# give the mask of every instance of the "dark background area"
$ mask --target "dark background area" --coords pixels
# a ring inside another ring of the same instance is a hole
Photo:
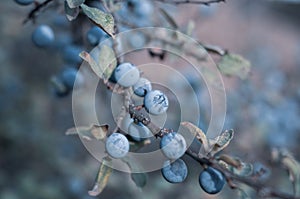
[[[31,34],[35,26],[30,23],[22,25],[23,20],[32,7],[17,6],[13,1],[1,1],[0,6],[0,130],[0,199],[32,198],[43,199],[77,198],[88,199],[87,191],[92,188],[99,163],[87,151],[78,137],[68,137],[63,133],[73,125],[71,97],[56,98],[51,91],[49,80],[51,76],[61,70],[63,63],[58,51],[37,49],[31,41]],[[236,133],[234,140],[225,152],[238,156],[249,162],[262,162],[272,170],[272,177],[267,183],[278,186],[283,190],[291,192],[292,188],[286,172],[270,163],[269,147],[278,146],[288,148],[299,160],[300,123],[299,102],[300,98],[299,75],[300,35],[299,16],[300,3],[282,3],[271,1],[229,0],[226,4],[222,3],[208,7],[201,7],[193,5],[182,5],[173,15],[182,27],[191,19],[195,20],[196,28],[194,35],[199,40],[218,45],[242,55],[252,62],[251,74],[247,80],[241,80],[235,77],[223,77],[227,95],[227,116],[224,128],[234,128]],[[124,199],[129,198],[238,198],[237,193],[227,187],[219,195],[211,196],[204,193],[199,186],[197,177],[202,168],[188,157],[184,157],[189,166],[190,173],[186,181],[180,184],[169,184],[164,180],[159,171],[149,173],[148,183],[143,190],[136,187],[128,174],[115,171],[100,198]],[[47,12],[41,14],[36,23],[52,23],[53,13]],[[137,59],[152,60],[146,53],[138,58],[132,54],[127,57],[134,62]],[[252,196],[251,189],[244,187]]]

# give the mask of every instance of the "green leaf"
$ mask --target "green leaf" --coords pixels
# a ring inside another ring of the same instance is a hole
[[[89,195],[92,196],[96,196],[100,194],[106,186],[107,184],[112,171],[113,170],[112,167],[111,159],[110,159],[106,157],[102,160],[95,183],[93,189],[88,192]]]
[[[112,15],[103,12],[99,9],[90,7],[84,4],[83,4],[80,6],[85,14],[95,23],[99,26],[108,34],[113,37],[114,33],[114,19]]]
[[[146,185],[147,181],[148,178],[146,173],[138,172],[142,170],[138,164],[137,166],[135,159],[134,161],[133,157],[125,156],[127,157],[122,158],[122,161],[127,164],[131,171],[131,178],[136,185],[138,187],[142,188]]]
[[[87,62],[88,62],[92,69],[96,74],[96,75],[102,79],[107,80],[109,79],[112,74],[114,70],[117,65],[117,61],[113,50],[108,46],[106,45],[102,45],[100,50],[98,54],[98,51],[96,57],[97,55],[98,60],[96,60],[88,53],[84,51],[80,53],[80,57]]]
[[[219,69],[223,74],[231,76],[232,75],[240,77],[241,79],[245,79],[250,71],[250,69],[251,65],[249,61],[245,59],[241,56],[236,54],[225,54],[221,59],[218,65]]]
[[[193,124],[189,122],[182,122],[181,125],[187,128],[193,136],[195,136],[202,144],[204,148],[205,152],[208,152],[210,148],[207,137],[206,136],[204,132],[199,128]]]
[[[299,197],[300,195],[300,165],[298,161],[293,157],[293,155],[286,150],[284,149],[276,149],[276,148],[272,150],[272,160],[278,162],[288,170],[289,174],[290,181],[292,182],[294,191],[294,195],[295,197]]]
[[[89,127],[79,127],[71,128],[66,131],[66,135],[73,135],[77,134],[83,138],[89,141],[94,139],[99,140],[103,140],[107,135],[109,127],[107,124],[103,124],[105,125],[93,125]]]
[[[85,2],[85,0],[66,0],[70,8],[75,8],[79,6]]]
[[[79,7],[72,8],[70,7],[69,6],[67,2],[68,1],[65,1],[64,6],[66,16],[69,21],[71,21],[77,18],[77,17],[79,13]]]
[[[233,139],[234,133],[235,132],[231,129],[232,130],[227,130],[221,133],[221,135],[212,140],[209,140],[209,145],[210,143],[211,149],[210,154],[213,156],[220,151],[227,147],[232,139]]]

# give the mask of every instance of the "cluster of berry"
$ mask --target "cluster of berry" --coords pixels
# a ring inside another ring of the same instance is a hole
[[[154,115],[164,114],[168,108],[168,99],[165,94],[158,90],[152,90],[151,82],[147,78],[140,77],[140,73],[137,67],[130,63],[122,63],[115,69],[111,78],[116,83],[124,87],[132,87],[135,95],[140,97],[144,97],[143,105],[148,113]],[[188,170],[186,163],[181,158],[185,153],[187,146],[185,139],[182,135],[176,132],[170,132],[163,135],[160,142],[160,148],[163,154],[168,160],[164,162],[163,167],[161,170],[163,176],[169,183],[178,183],[182,182],[187,178]],[[204,191],[210,194],[215,194],[221,191],[225,183],[225,178],[221,172],[211,167],[208,167],[201,172],[199,178],[199,183]],[[129,141],[126,136],[121,133],[117,132],[110,135],[106,140],[106,152],[113,158],[122,158],[126,156],[130,149]],[[128,116],[123,119],[122,129],[129,133],[132,139],[138,142],[150,137],[152,135],[150,130],[140,122],[136,122]]]

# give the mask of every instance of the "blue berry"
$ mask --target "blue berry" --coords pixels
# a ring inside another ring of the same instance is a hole
[[[137,124],[134,122],[132,122],[129,126],[128,128],[128,132],[131,137],[136,141],[141,141],[147,138],[151,137],[152,134],[151,133],[149,129],[141,123],[140,122]]]
[[[173,183],[178,183],[182,182],[186,179],[188,172],[188,171],[187,167],[185,163],[182,159],[177,159],[177,160],[171,163],[170,160],[165,161],[164,164],[163,168],[161,170],[163,176],[168,182]]]
[[[115,69],[114,76],[118,84],[124,87],[129,87],[134,85],[138,81],[140,77],[140,73],[137,67],[133,65],[130,63],[122,63]]]
[[[35,1],[33,0],[16,0],[14,1],[20,5],[28,5],[33,3]]]
[[[63,50],[62,54],[63,58],[66,63],[74,65],[79,64],[83,61],[82,60],[79,56],[79,54],[84,50],[80,47],[75,45],[69,45],[67,46],[63,49]]]
[[[91,28],[87,33],[87,39],[90,44],[94,46],[98,45],[101,41],[103,38],[104,37],[108,35],[102,30],[102,29],[97,26],[95,26]]]
[[[32,40],[35,45],[39,47],[48,47],[53,43],[55,38],[53,30],[47,25],[39,25],[34,31],[32,35]]]
[[[122,134],[118,133],[114,133],[110,135],[106,140],[105,147],[106,145],[106,152],[112,157],[118,159],[116,158],[121,158],[126,156],[129,151],[129,142],[127,138]]]
[[[186,142],[183,136],[175,132],[173,132],[171,133],[165,134],[162,138],[160,142],[160,147],[163,153],[167,158],[172,159],[177,159],[181,157],[185,152],[187,147]]]
[[[128,8],[138,17],[140,17],[145,18],[150,16],[153,12],[153,5],[149,2],[151,1],[145,0],[129,0],[127,3]]]
[[[206,193],[211,194],[215,194],[220,192],[225,184],[225,179],[223,175],[220,171],[213,168],[212,167],[208,167],[201,172],[199,176],[199,183],[201,187]]]
[[[133,86],[134,93],[139,96],[142,97],[144,97],[146,94],[147,93],[151,91],[152,90],[152,86],[151,83],[148,79],[144,78],[140,78],[138,82]]]
[[[80,86],[82,85],[84,81],[84,77],[82,75],[77,69],[72,67],[68,67],[62,72],[61,77],[63,82],[67,88],[72,89],[74,85],[76,79],[77,84],[76,85]]]
[[[158,90],[154,90],[149,92],[145,95],[144,101],[144,105],[146,109],[150,114],[157,115],[165,113],[167,111],[169,104],[167,96],[165,94]]]

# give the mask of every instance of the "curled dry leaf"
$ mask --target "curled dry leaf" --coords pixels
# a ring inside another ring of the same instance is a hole
[[[300,195],[300,165],[298,161],[293,157],[293,155],[286,150],[285,149],[281,149],[273,148],[271,154],[272,160],[279,163],[287,169],[289,173],[289,177],[291,182],[292,182],[294,191],[294,195],[295,197],[299,197]]]
[[[66,2],[67,2],[69,7],[71,8],[75,8],[79,6],[85,2],[85,0],[66,0]]]
[[[139,164],[138,166],[136,159],[135,161],[133,158],[133,157],[125,156],[127,157],[122,158],[122,161],[127,164],[131,171],[131,178],[136,185],[138,187],[142,188],[146,185],[147,181],[148,178],[146,173],[140,172],[140,171],[144,169],[141,169]]]
[[[104,157],[102,161],[99,169],[95,184],[94,185],[93,189],[88,192],[89,195],[92,196],[96,196],[100,194],[106,186],[108,182],[110,175],[113,169],[112,168],[111,158],[110,160],[108,157]]]
[[[200,128],[193,124],[189,122],[182,122],[181,125],[187,128],[193,136],[195,136],[202,144],[204,148],[205,152],[209,152],[210,148],[208,141],[208,140],[205,134]]]
[[[84,4],[80,5],[80,6],[85,14],[96,24],[101,28],[109,35],[112,37],[114,37],[114,19],[112,15],[101,11],[101,10],[97,8],[93,8],[88,6]]]
[[[112,74],[114,70],[117,65],[117,62],[114,51],[108,46],[106,45],[101,45],[101,48],[99,52],[97,51],[95,52],[97,59],[96,59],[87,52],[83,51],[84,52],[81,52],[79,56],[84,60],[89,63],[90,66],[97,76],[102,79],[106,81],[109,79]]]
[[[217,157],[219,164],[223,167],[234,173],[236,175],[245,177],[253,174],[253,165],[249,163],[242,162],[239,158],[228,156],[230,155],[222,155],[218,157]]]
[[[108,132],[109,126],[106,124],[102,125],[92,125],[89,127],[77,127],[71,128],[66,131],[66,135],[73,135],[77,134],[84,139],[89,141],[94,139],[98,140],[102,140],[107,137],[106,136]]]
[[[218,65],[218,67],[223,74],[226,75],[233,76],[237,76],[242,79],[246,79],[250,71],[251,64],[250,63],[250,62],[241,56],[236,54],[225,54],[221,59]]]
[[[211,148],[210,155],[213,156],[217,153],[219,152],[228,146],[230,142],[233,138],[234,134],[234,132],[231,128],[231,130],[227,130],[221,133],[222,134],[214,139],[210,139],[209,142]]]
[[[72,21],[77,18],[77,17],[79,13],[79,7],[76,7],[72,8],[68,5],[67,1],[65,1],[64,6],[66,16],[69,21]]]

